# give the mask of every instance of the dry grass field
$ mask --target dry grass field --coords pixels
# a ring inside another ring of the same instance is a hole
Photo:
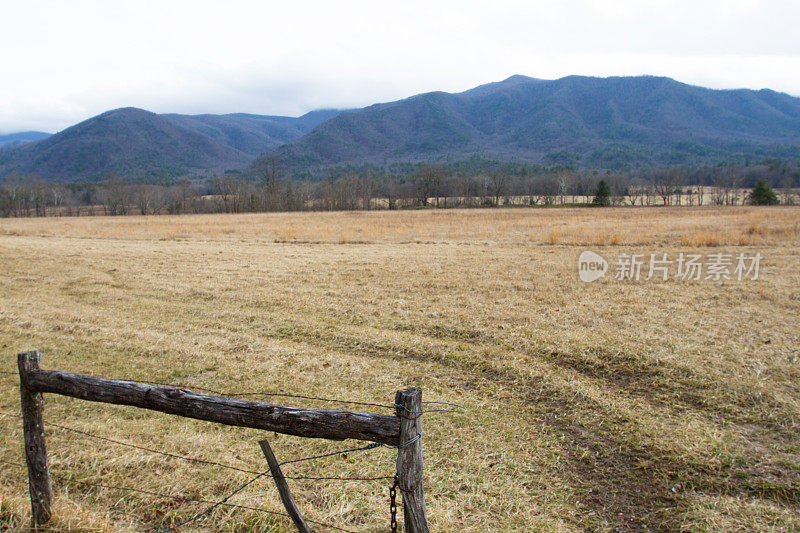
[[[424,416],[424,446],[429,519],[435,531],[491,531],[800,530],[800,208],[688,208],[516,209],[0,220],[0,461],[0,530],[22,530],[29,520],[26,472],[12,465],[24,462],[15,353],[36,348],[43,352],[43,366],[113,378],[160,382],[232,392],[272,391],[391,404],[396,388],[420,384],[426,398],[466,405],[469,414],[431,413]],[[55,491],[54,530],[160,530],[206,508],[188,499],[219,500],[251,475],[120,446],[49,426],[46,431]],[[257,470],[266,469],[257,441],[264,433],[48,395],[44,420],[138,445]],[[609,257],[622,253],[762,253],[762,269],[758,281],[618,281],[610,277],[585,285],[577,277],[577,256],[587,247]],[[389,523],[388,481],[294,481],[289,483],[306,517],[353,531],[386,531]],[[285,466],[286,475],[331,476],[393,475],[395,451],[380,449]],[[287,519],[244,509],[222,508],[181,531],[292,531]],[[357,444],[268,435],[280,460],[349,448]],[[232,498],[233,503],[283,511],[273,483],[266,477]],[[349,408],[316,401],[263,396],[264,400],[291,405]],[[183,498],[174,499],[85,485],[79,482],[130,487]]]

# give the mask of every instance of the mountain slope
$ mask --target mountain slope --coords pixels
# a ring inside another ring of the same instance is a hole
[[[230,115],[159,115],[136,108],[122,108],[101,114],[44,139],[0,150],[0,176],[16,171],[25,174],[36,174],[50,180],[102,179],[111,172],[133,179],[166,179],[184,176],[201,176],[245,167],[257,156],[302,135],[338,112],[329,110],[316,111],[297,118],[238,114]]]
[[[317,110],[298,117],[268,116],[244,114],[210,115],[187,115],[171,114],[161,115],[183,126],[205,135],[223,144],[255,157],[271,150],[285,143],[296,139],[309,132],[320,123],[338,114],[338,110]]]
[[[244,165],[251,159],[248,155],[218,142],[156,114],[136,108],[123,108],[107,112],[71,127],[46,139],[10,150],[0,151],[0,170],[39,174],[46,179],[99,179],[112,172],[123,176],[145,178],[166,178],[209,170],[219,170]]]
[[[502,82],[492,83],[457,94],[434,92],[341,114],[324,123],[309,134],[280,148],[283,160],[290,168],[299,169],[335,165],[435,159],[456,160],[477,157],[541,163],[563,163],[609,167],[649,165],[703,163],[721,160],[766,157],[800,157],[800,99],[767,90],[713,90],[683,84],[668,78],[648,77],[593,78],[573,76],[553,81],[514,76]]]

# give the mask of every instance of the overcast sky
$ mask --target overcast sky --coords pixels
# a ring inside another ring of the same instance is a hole
[[[293,115],[324,107],[358,107],[433,90],[458,91],[515,74],[551,79],[573,74],[601,76],[650,74],[670,76],[684,82],[718,88],[770,88],[800,96],[800,0],[657,0],[397,1],[219,1],[184,0],[0,1],[0,133],[25,130],[56,131],[109,109],[131,105],[157,112],[212,113],[240,112]]]

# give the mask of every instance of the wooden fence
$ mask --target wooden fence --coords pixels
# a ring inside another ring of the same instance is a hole
[[[51,519],[52,488],[45,441],[43,413],[43,393],[52,393],[90,401],[132,406],[222,424],[266,430],[303,437],[339,440],[356,439],[397,447],[397,483],[402,495],[405,531],[412,533],[428,532],[423,486],[422,433],[421,420],[422,404],[422,389],[415,387],[398,390],[394,398],[395,416],[352,411],[296,408],[198,393],[184,389],[156,386],[143,383],[106,379],[80,374],[39,368],[40,356],[38,351],[19,353],[18,360],[26,460],[28,469],[33,526],[42,526]],[[298,528],[303,531],[304,524],[284,482],[268,444],[261,444],[285,506]]]

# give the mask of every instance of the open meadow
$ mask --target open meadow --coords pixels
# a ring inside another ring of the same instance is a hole
[[[421,385],[425,400],[455,402],[470,412],[424,414],[425,489],[432,531],[489,531],[800,530],[800,207],[682,207],[678,208],[495,209],[23,219],[0,219],[0,530],[24,530],[30,519],[16,371],[16,353],[39,348],[44,368],[233,393],[261,391],[379,403],[386,409],[263,394],[250,397],[285,405],[366,410],[388,414],[397,388]],[[143,410],[46,395],[45,426],[55,495],[54,530],[161,531],[208,507],[190,500],[219,501],[252,477],[251,473],[169,457],[49,426],[50,422],[135,445],[258,471],[267,469],[257,441],[266,435],[279,459],[286,460],[358,446],[358,442],[313,440],[218,425]],[[305,517],[359,533],[389,530],[389,480],[350,481],[288,480]],[[759,279],[614,280],[614,258],[630,254],[762,254]],[[284,466],[286,476],[392,476],[396,451],[382,448]],[[292,531],[290,520],[243,508],[221,507],[180,531]],[[232,503],[283,512],[273,481],[265,477],[231,498]],[[587,248],[610,260],[610,272],[592,284],[578,280],[577,258]]]

